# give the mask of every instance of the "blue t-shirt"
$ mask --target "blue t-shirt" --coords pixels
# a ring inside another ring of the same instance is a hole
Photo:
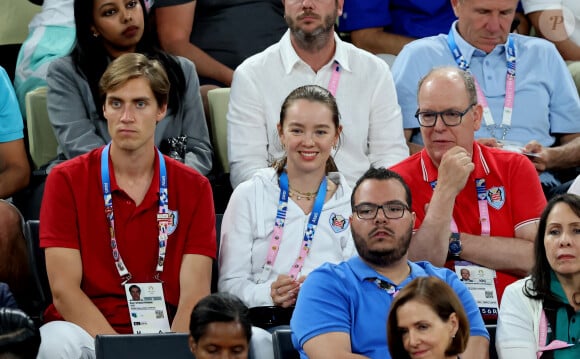
[[[408,262],[411,269],[410,276],[398,285],[371,268],[357,256],[339,264],[325,264],[312,272],[302,286],[291,321],[294,345],[300,352],[302,358],[307,358],[302,348],[307,341],[316,336],[331,332],[343,332],[350,335],[352,352],[372,358],[381,359],[390,358],[387,342],[386,324],[393,296],[380,288],[370,279],[379,278],[390,283],[399,290],[416,277],[435,276],[442,279],[452,287],[462,302],[470,323],[470,336],[489,337],[478,307],[471,294],[455,273],[445,268],[434,267],[429,262]]]
[[[23,122],[22,117],[12,84],[5,70],[0,66],[0,143],[15,141],[23,138]]]
[[[344,4],[343,13],[339,19],[339,31],[351,31],[365,28],[382,27],[387,32],[414,38],[420,38],[447,32],[451,24],[456,18],[449,0],[345,0]]]

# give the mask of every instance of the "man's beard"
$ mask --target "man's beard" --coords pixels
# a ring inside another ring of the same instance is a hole
[[[412,236],[412,228],[410,228],[402,235],[397,238],[396,244],[395,248],[390,249],[374,250],[369,249],[368,244],[368,239],[357,233],[351,225],[352,233],[356,249],[360,257],[367,262],[373,265],[380,267],[388,266],[400,260],[407,254]]]
[[[306,32],[295,24],[294,20],[288,16],[284,16],[288,26],[298,45],[301,48],[305,50],[321,50],[327,42],[329,37],[334,35],[334,26],[338,13],[336,7],[332,15],[327,15],[324,19],[323,24],[310,32]]]

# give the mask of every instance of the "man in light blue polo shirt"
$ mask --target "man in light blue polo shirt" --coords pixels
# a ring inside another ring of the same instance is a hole
[[[0,66],[0,281],[8,284],[18,299],[25,289],[27,268],[26,251],[22,230],[22,220],[19,211],[7,199],[28,185],[30,173],[30,169],[23,139],[23,121],[12,85],[6,71]]]
[[[300,351],[301,357],[310,359],[343,357],[347,354],[355,354],[362,358],[390,358],[387,344],[386,323],[393,296],[414,278],[422,276],[437,276],[450,285],[462,301],[470,323],[470,337],[466,351],[460,356],[464,359],[488,358],[489,337],[476,303],[471,294],[453,271],[433,266],[427,262],[414,263],[406,260],[416,214],[410,210],[412,205],[410,190],[399,175],[389,170],[371,168],[358,181],[352,193],[351,202],[353,213],[350,219],[352,233],[359,256],[337,265],[328,263],[313,271],[303,283],[291,321],[295,347]]]
[[[532,153],[530,158],[541,175],[541,179],[546,188],[559,183],[552,175],[551,171],[572,168],[580,165],[580,102],[574,83],[564,62],[554,46],[546,40],[508,33],[518,4],[518,0],[450,0],[458,20],[451,27],[449,34],[435,36],[414,41],[403,48],[393,66],[393,74],[403,115],[405,134],[409,141],[414,131],[413,142],[423,144],[418,133],[419,124],[415,117],[417,107],[416,98],[418,81],[434,67],[456,65],[470,71],[476,78],[481,94],[478,98],[478,102],[489,109],[476,136],[483,143],[494,146],[503,144],[503,148]],[[412,152],[416,152],[421,146],[413,146]]]

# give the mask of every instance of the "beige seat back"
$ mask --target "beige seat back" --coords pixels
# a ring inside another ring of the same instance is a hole
[[[58,144],[48,117],[46,94],[47,94],[47,87],[41,87],[27,93],[25,101],[30,154],[36,168],[38,168],[56,157]]]
[[[228,109],[229,101],[230,88],[221,88],[208,91],[208,99],[210,114],[212,136],[212,140],[214,147],[214,151],[218,157],[223,169],[225,173],[229,173],[229,165],[227,153],[227,124],[226,117]]]

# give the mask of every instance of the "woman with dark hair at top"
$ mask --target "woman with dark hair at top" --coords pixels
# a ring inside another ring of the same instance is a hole
[[[157,49],[149,28],[144,0],[75,0],[74,7],[76,27],[76,44],[70,55],[53,62],[48,69],[47,80],[48,87],[47,104],[50,119],[59,144],[60,160],[72,158],[104,145],[111,140],[103,114],[98,89],[98,83],[107,66],[112,60],[125,53],[138,52],[160,61],[168,75],[171,87],[166,118],[158,123],[155,135],[155,143],[163,153],[179,160],[203,174],[207,174],[211,170],[212,151],[200,96],[198,78],[193,64],[187,59],[174,57]]]
[[[451,287],[437,277],[420,277],[413,280],[397,294],[391,308],[387,324],[388,342],[389,350],[392,358],[403,359],[409,358],[440,359],[448,359],[457,358],[465,350],[469,337],[469,323],[461,302]]]
[[[513,358],[524,359],[548,358],[565,359],[580,358],[580,196],[573,194],[564,194],[551,198],[541,216],[535,244],[535,264],[529,277],[521,279],[506,288],[499,311],[496,339],[496,346],[499,358],[509,359]]]
[[[285,150],[284,158],[276,162],[273,167],[260,170],[253,177],[236,188],[225,212],[221,229],[220,274],[218,286],[220,291],[231,293],[239,297],[250,307],[271,306],[289,307],[294,306],[300,287],[306,275],[325,262],[337,263],[351,257],[355,252],[348,221],[351,212],[350,203],[351,189],[337,169],[331,154],[338,145],[342,128],[339,122],[339,112],[334,98],[327,89],[314,85],[309,85],[298,88],[291,92],[282,104],[279,123],[277,127],[280,141]]]
[[[272,337],[270,333],[260,328],[252,327],[249,310],[245,304],[236,296],[226,293],[214,293],[200,300],[194,308],[191,315],[189,344],[190,348],[196,359],[216,358],[241,359],[253,358],[260,359],[273,359]]]

